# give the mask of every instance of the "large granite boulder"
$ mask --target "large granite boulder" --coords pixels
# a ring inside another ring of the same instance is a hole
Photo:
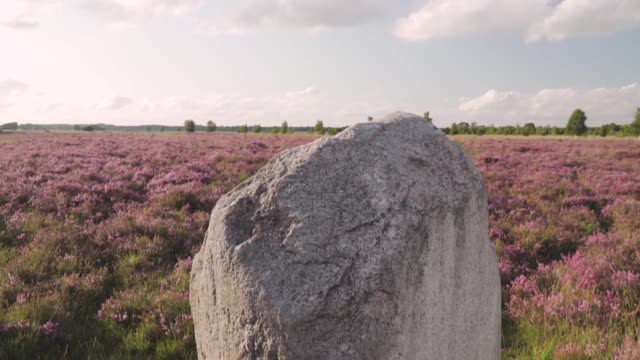
[[[496,254],[488,239],[487,197],[480,174],[460,147],[419,116],[395,112],[381,121],[354,125],[333,138],[322,138],[312,143],[286,151],[272,160],[252,178],[244,182],[221,199],[213,211],[205,242],[193,262],[190,297],[199,357],[207,359],[500,359],[501,294]]]

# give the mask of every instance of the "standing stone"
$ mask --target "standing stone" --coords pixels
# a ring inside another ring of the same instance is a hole
[[[310,144],[288,150],[272,160],[252,178],[244,182],[221,199],[213,211],[204,244],[193,263],[190,297],[199,359],[500,359],[501,290],[496,255],[488,239],[487,197],[480,174],[460,147],[421,117],[395,112],[381,121],[354,125],[333,138],[324,137]]]

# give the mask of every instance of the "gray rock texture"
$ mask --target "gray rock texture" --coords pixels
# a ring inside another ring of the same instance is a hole
[[[195,257],[192,270],[190,298],[200,359],[500,359],[501,291],[496,254],[488,239],[487,197],[480,174],[460,147],[419,116],[395,112],[381,121],[354,125],[333,138],[322,138],[310,144],[288,150],[273,159],[255,175],[224,196],[215,206],[202,250]]]

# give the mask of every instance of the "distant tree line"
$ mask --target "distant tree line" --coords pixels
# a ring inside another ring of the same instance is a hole
[[[89,132],[96,131],[106,131],[106,129],[105,128],[98,125],[74,125],[74,130],[77,131],[85,131]]]
[[[536,135],[540,136],[555,135],[596,136],[606,137],[607,136],[640,136],[640,108],[638,108],[633,122],[627,125],[620,125],[613,123],[608,124],[597,127],[588,127],[586,123],[587,119],[585,112],[580,109],[576,109],[571,115],[565,127],[537,126],[533,123],[527,123],[522,126],[518,125],[514,126],[490,126],[479,125],[474,122],[470,124],[465,122],[454,123],[449,127],[441,129],[445,134],[452,135],[512,135],[525,136]]]
[[[632,124],[620,125],[612,123],[596,127],[587,126],[587,115],[580,109],[576,109],[571,115],[565,127],[551,126],[536,126],[532,121],[523,125],[507,126],[479,125],[474,122],[470,123],[464,122],[454,123],[449,127],[440,129],[447,135],[495,135],[540,136],[555,135],[596,136],[640,136],[640,108],[638,108]],[[205,126],[196,124],[193,120],[186,120],[182,126],[147,125],[137,126],[122,126],[103,124],[84,125],[54,124],[20,124],[13,122],[0,125],[0,131],[7,130],[22,130],[109,131],[185,131],[190,133],[197,132],[236,132],[246,134],[250,132],[255,133],[288,134],[295,133],[309,133],[323,135],[334,135],[346,129],[346,127],[325,127],[322,120],[317,120],[313,127],[291,127],[286,121],[282,122],[281,126],[263,127],[259,124],[234,126],[218,126],[214,121],[208,121]],[[425,122],[434,123],[429,112],[424,112]],[[368,117],[367,121],[373,121],[373,117]]]
[[[16,122],[9,122],[11,123],[7,123],[0,125],[0,132],[4,131],[5,130],[10,131],[14,131],[18,130],[18,123]]]

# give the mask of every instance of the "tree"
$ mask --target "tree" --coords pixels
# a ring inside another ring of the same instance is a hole
[[[630,126],[632,135],[636,136],[640,136],[640,108],[638,108],[635,115],[635,119],[633,123]]]
[[[588,131],[586,124],[587,117],[585,113],[580,109],[576,109],[572,114],[569,120],[565,129],[564,133],[568,135],[574,135],[579,136],[584,134]]]
[[[81,130],[84,131],[90,132],[95,131],[105,131],[105,129],[99,126],[95,125],[89,125],[82,127]]]
[[[373,117],[369,116],[368,118],[368,122],[372,122],[373,121]]]
[[[186,120],[184,123],[184,130],[187,132],[191,133],[195,132],[195,122],[192,120]]]
[[[544,127],[537,127],[536,130],[536,134],[539,135],[545,136],[550,135],[551,129],[549,125],[548,125]]]
[[[239,133],[247,134],[248,130],[248,127],[245,123],[244,125],[240,126],[238,130]]]
[[[287,121],[284,121],[281,125],[281,133],[283,134],[287,134],[289,131],[289,129]]]
[[[277,127],[272,127],[271,129],[271,133],[273,134],[277,134],[280,133],[280,129]]]
[[[597,129],[597,134],[602,137],[606,137],[608,135],[609,129],[606,125],[604,125]]]
[[[471,132],[470,128],[471,128],[469,124],[465,122],[462,122],[458,124],[459,132],[461,134],[470,134]]]
[[[215,132],[217,129],[217,125],[212,121],[208,121],[207,124],[207,132]]]
[[[315,125],[313,129],[313,131],[319,134],[323,135],[325,132],[323,122],[320,120],[318,120]]]
[[[459,126],[455,123],[454,122],[451,126],[450,130],[450,134],[452,135],[456,135],[460,134],[460,130]]]
[[[327,134],[332,136],[337,134],[337,129],[335,128],[329,128],[327,132],[327,133],[329,133]]]
[[[253,133],[260,133],[262,132],[262,128],[261,125],[258,124],[252,127],[254,128],[252,129]]]
[[[430,116],[430,112],[425,112],[424,114],[424,118],[428,123],[432,123],[433,122],[431,117]]]
[[[614,123],[610,123],[610,124],[603,125],[607,130],[607,134],[610,135],[614,135],[612,134],[616,133],[620,132],[621,128],[621,126]]]
[[[11,123],[7,123],[0,126],[0,130],[10,130],[14,131],[18,130],[18,123],[16,122],[9,122]]]
[[[527,136],[531,135],[536,133],[536,129],[535,124],[531,123],[526,123],[522,129],[522,135]]]

